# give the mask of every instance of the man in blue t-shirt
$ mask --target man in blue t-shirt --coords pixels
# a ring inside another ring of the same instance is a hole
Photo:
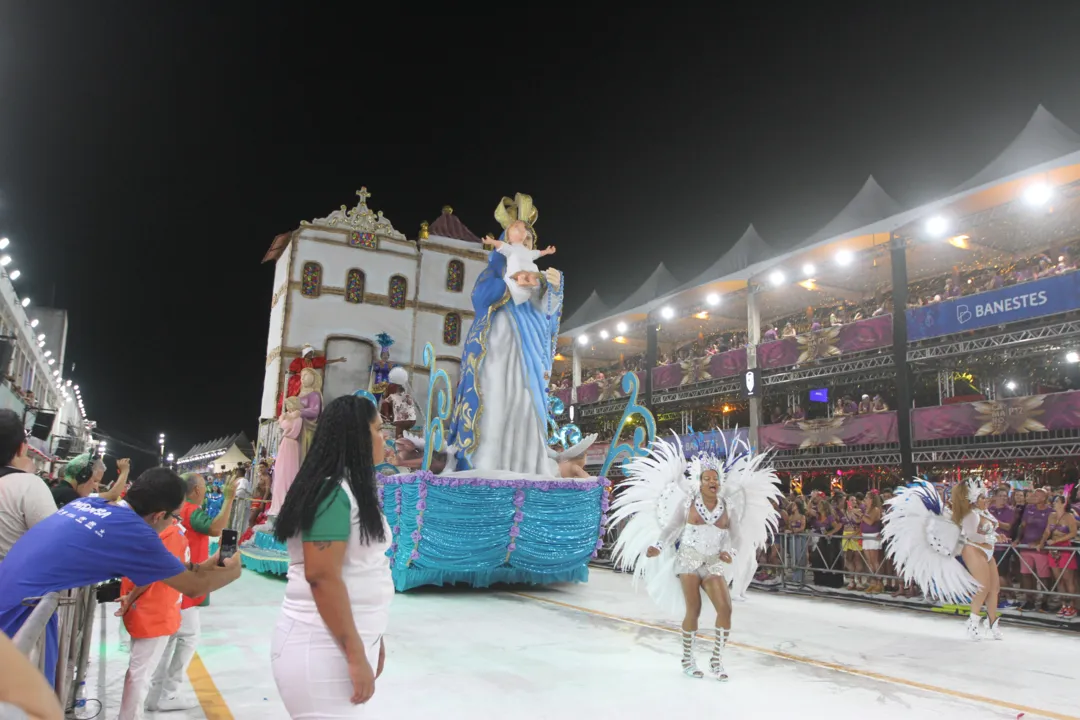
[[[128,490],[125,505],[112,504],[100,498],[82,498],[65,506],[27,531],[13,546],[0,566],[0,630],[13,637],[31,613],[32,607],[23,604],[25,599],[41,597],[50,592],[82,587],[121,577],[129,577],[138,587],[160,581],[185,595],[198,596],[217,590],[238,578],[241,571],[238,553],[218,568],[216,556],[198,565],[185,565],[165,548],[158,534],[172,523],[186,495],[186,483],[174,472],[166,468],[154,468],[143,473]],[[46,673],[50,681],[54,681],[58,648],[56,615],[47,626]]]

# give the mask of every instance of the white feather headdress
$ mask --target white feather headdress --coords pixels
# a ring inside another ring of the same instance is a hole
[[[966,482],[967,492],[969,502],[974,505],[980,497],[989,494],[981,481],[974,477],[969,477]]]

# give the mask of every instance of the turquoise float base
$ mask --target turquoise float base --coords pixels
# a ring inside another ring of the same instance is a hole
[[[287,574],[289,562],[286,546],[271,535],[263,532],[255,532],[253,540],[240,548],[242,566],[247,569],[256,572],[283,576]]]
[[[599,478],[588,480],[516,480],[451,477],[421,472],[380,477],[380,503],[392,530],[392,544],[388,553],[395,587],[400,593],[420,586],[465,584],[476,588],[498,584],[529,584],[536,585],[588,581],[588,564],[598,550],[607,513],[609,480]]]

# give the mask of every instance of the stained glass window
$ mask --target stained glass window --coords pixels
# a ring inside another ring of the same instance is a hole
[[[350,269],[347,274],[346,292],[345,295],[347,303],[360,304],[364,303],[365,279],[365,274],[360,269]]]
[[[447,290],[454,292],[460,292],[463,290],[465,269],[462,261],[454,259],[449,262],[447,274]]]
[[[450,313],[445,316],[443,332],[443,341],[445,345],[452,346],[458,345],[460,340],[461,324],[461,316],[456,313]]]
[[[321,264],[314,262],[305,262],[302,267],[301,294],[306,297],[317,297],[320,295],[323,271]]]
[[[348,242],[350,246],[375,250],[377,247],[377,241],[375,235],[371,233],[362,233],[354,231],[350,233]]]
[[[389,287],[389,306],[393,308],[405,308],[407,299],[407,290],[408,284],[406,278],[399,275],[395,275],[390,278]]]

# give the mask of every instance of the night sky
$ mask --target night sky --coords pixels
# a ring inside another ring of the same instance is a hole
[[[10,235],[20,294],[70,310],[66,375],[82,386],[89,414],[106,434],[153,449],[160,431],[178,455],[199,441],[244,429],[254,438],[261,394],[273,268],[259,263],[274,236],[355,200],[362,184],[374,194],[369,203],[411,238],[447,204],[478,236],[498,229],[491,212],[502,196],[529,192],[539,208],[539,237],[559,248],[551,263],[566,272],[568,312],[596,287],[605,301],[618,302],[662,260],[683,280],[717,257],[753,222],[766,240],[782,248],[817,230],[849,200],[870,173],[905,207],[930,199],[981,169],[1019,131],[1038,103],[1080,131],[1080,2],[816,3],[797,13],[763,2],[758,10],[670,11],[679,3],[603,11],[553,10],[512,3],[466,11],[459,5],[403,3],[404,11],[346,2],[321,15],[292,3],[210,3],[0,0],[0,233]]]

